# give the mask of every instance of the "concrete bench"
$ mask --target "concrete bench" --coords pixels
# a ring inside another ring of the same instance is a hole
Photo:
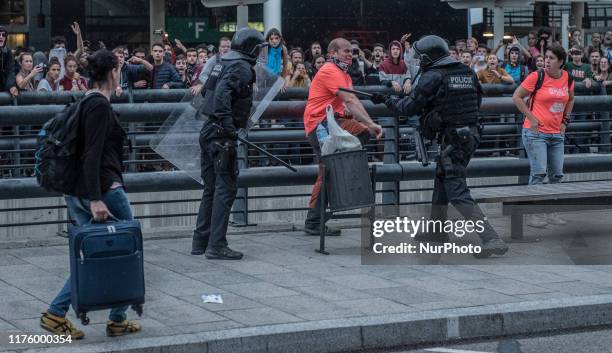
[[[472,189],[472,196],[479,203],[502,203],[502,215],[511,217],[511,241],[521,242],[535,241],[524,238],[523,232],[524,214],[551,213],[544,206],[554,206],[554,212],[569,212],[581,210],[599,210],[612,208],[612,180],[603,181],[574,182],[554,184],[545,184],[529,186],[511,186]]]

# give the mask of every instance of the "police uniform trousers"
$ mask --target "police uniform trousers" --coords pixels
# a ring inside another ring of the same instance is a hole
[[[480,136],[477,127],[470,127],[471,135],[466,139],[461,139],[453,129],[449,132],[445,132],[441,145],[441,152],[436,159],[436,173],[432,198],[431,219],[445,221],[447,217],[448,206],[449,202],[459,211],[465,220],[484,220],[483,225],[484,231],[478,234],[484,243],[499,237],[486,218],[478,205],[472,197],[466,181],[468,164],[480,141]]]
[[[309,208],[305,222],[306,227],[312,228],[319,227],[320,223],[320,209],[321,205],[319,195],[321,190],[322,178],[321,145],[320,147],[315,128],[308,136],[308,139],[312,147],[319,166],[317,178],[313,188],[308,206]],[[370,135],[367,127],[363,124],[353,119],[338,118],[337,121],[340,127],[358,138],[363,146],[368,142]]]
[[[231,209],[237,193],[237,185],[238,167],[237,163],[235,141],[219,135],[218,130],[208,123],[201,129],[199,141],[201,149],[201,176],[204,184],[204,188],[198,214],[194,236],[201,239],[209,248],[216,249],[222,248],[228,245],[226,236]],[[222,157],[221,153],[229,153],[229,156]],[[232,148],[223,148],[225,143]]]

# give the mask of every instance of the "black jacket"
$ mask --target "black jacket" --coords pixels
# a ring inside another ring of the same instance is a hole
[[[0,49],[0,91],[9,91],[10,88],[16,86],[15,63],[12,53],[10,49],[6,47]]]
[[[137,65],[126,63],[124,63],[121,70],[120,74],[121,74],[119,83],[122,89],[125,90],[129,88],[133,88],[134,83],[142,78],[148,74],[148,71],[144,65]]]
[[[170,88],[184,88],[184,85],[178,73],[174,67],[168,62],[164,61],[161,65],[156,65],[151,73],[152,77],[152,88],[157,89],[162,88],[163,84],[168,84]]]
[[[126,134],[119,124],[116,116],[106,98],[96,93],[92,93],[95,97],[90,97],[82,104],[79,125],[79,135],[77,143],[77,152],[80,156],[81,165],[74,195],[91,200],[101,200],[103,194],[108,191],[114,181],[123,184],[122,173],[123,149]]]
[[[359,62],[355,57],[354,59],[353,57],[351,66],[349,68],[348,72],[351,77],[353,85],[356,86],[361,86],[365,85],[365,80],[364,73],[360,70],[360,66]]]
[[[202,92],[204,99],[201,112],[206,115],[213,121],[221,125],[228,134],[232,134],[236,132],[237,128],[245,128],[252,105],[253,85],[255,78],[252,66],[255,63],[246,56],[236,52],[231,51],[222,57],[220,63],[214,67],[207,81],[205,88]]]

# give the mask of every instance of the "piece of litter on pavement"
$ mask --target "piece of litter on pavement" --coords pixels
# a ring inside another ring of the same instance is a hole
[[[223,300],[221,296],[221,295],[216,294],[212,294],[208,295],[207,294],[203,294],[201,297],[204,303],[214,303],[223,304]]]

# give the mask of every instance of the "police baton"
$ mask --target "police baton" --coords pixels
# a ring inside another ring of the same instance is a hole
[[[248,146],[253,148],[267,156],[275,160],[287,168],[294,172],[299,172],[295,168],[282,160],[278,157],[272,154],[266,150],[243,138],[239,136],[237,136],[237,140],[247,145]],[[212,123],[215,127],[222,130],[223,128],[219,125],[215,123]]]
[[[344,92],[351,93],[357,95],[361,95],[369,98],[373,97],[373,94],[362,91],[349,89],[347,88],[340,87],[339,90]]]

